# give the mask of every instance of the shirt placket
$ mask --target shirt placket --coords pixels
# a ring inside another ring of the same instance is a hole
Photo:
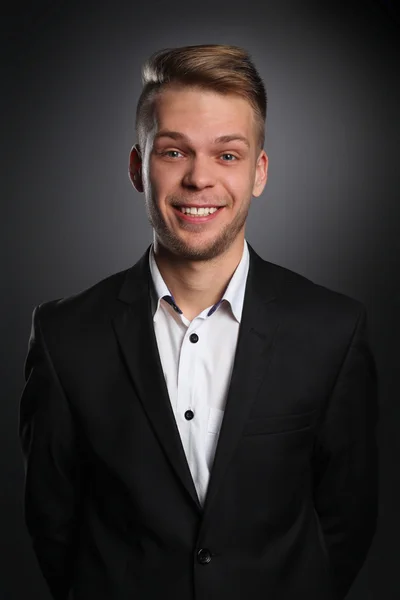
[[[192,477],[201,500],[205,493],[206,479],[205,469],[206,469],[204,441],[206,433],[204,429],[208,417],[206,413],[208,409],[207,402],[202,402],[199,375],[199,357],[201,338],[201,329],[199,320],[195,319],[190,323],[182,343],[178,372],[178,417],[182,440]],[[198,342],[194,343],[190,340],[190,336],[196,332],[199,338]],[[193,418],[187,420],[184,413],[190,409],[193,413]]]

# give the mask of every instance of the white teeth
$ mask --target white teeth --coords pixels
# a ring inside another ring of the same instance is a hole
[[[192,207],[181,207],[180,209],[182,213],[184,213],[196,216],[206,216],[210,214],[212,214],[218,210],[218,209],[214,207],[208,208],[199,208],[199,209]]]

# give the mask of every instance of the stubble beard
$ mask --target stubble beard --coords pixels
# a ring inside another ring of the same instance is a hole
[[[197,246],[188,244],[169,230],[158,207],[157,203],[152,196],[149,201],[146,195],[146,213],[149,221],[155,232],[157,239],[164,248],[183,259],[194,261],[209,261],[225,253],[233,243],[245,224],[249,211],[251,199],[247,202],[242,204],[240,209],[231,222],[224,225],[220,230],[214,240],[203,246]],[[201,231],[205,225],[201,224],[184,223],[180,226],[194,232]]]

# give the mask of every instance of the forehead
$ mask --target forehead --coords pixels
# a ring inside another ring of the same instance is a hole
[[[194,139],[205,139],[209,137],[215,138],[219,136],[228,135],[233,132],[240,133],[249,138],[254,136],[255,121],[253,108],[247,100],[235,94],[223,94],[195,87],[172,87],[161,90],[154,101],[154,134],[163,129],[179,131]]]

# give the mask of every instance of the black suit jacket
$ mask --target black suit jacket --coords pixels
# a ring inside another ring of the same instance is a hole
[[[337,600],[344,597],[366,557],[376,527],[377,509],[377,449],[375,433],[378,414],[375,365],[366,337],[366,313],[362,303],[315,284],[300,275],[261,259],[249,244],[250,264],[234,365],[225,412],[204,508],[200,506],[173,414],[157,348],[150,307],[148,249],[134,266],[111,276],[77,295],[48,302],[35,308],[25,368],[26,383],[20,403],[20,436],[26,467],[25,518],[39,564],[55,599],[92,600],[244,600],[299,600]]]

